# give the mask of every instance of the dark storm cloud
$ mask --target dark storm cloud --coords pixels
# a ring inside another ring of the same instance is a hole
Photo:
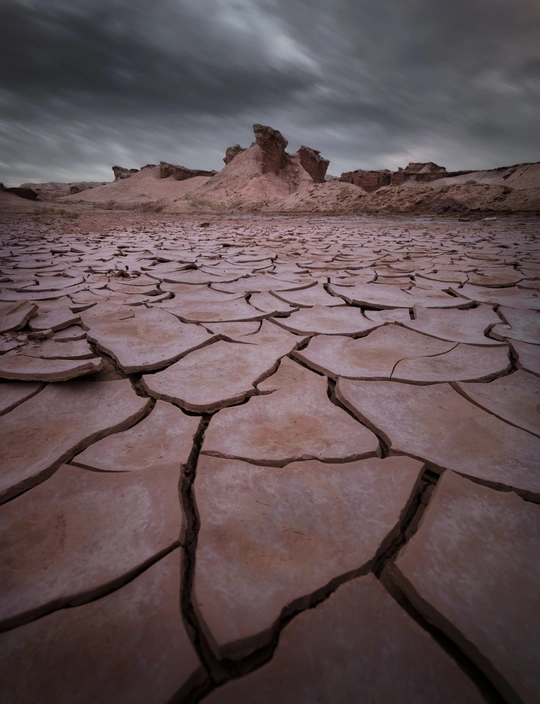
[[[94,101],[113,110],[130,108],[153,112],[174,110],[183,113],[242,110],[246,105],[263,105],[281,91],[285,96],[302,85],[304,76],[290,66],[286,73],[270,65],[255,37],[245,32],[238,45],[234,26],[228,29],[201,10],[205,3],[191,7],[165,0],[156,0],[146,9],[134,9],[132,1],[103,2],[93,0],[87,3],[68,3],[36,3],[34,10],[29,3],[10,2],[0,7],[1,42],[7,58],[0,68],[0,80],[7,90],[47,105],[50,99],[78,99],[89,105]]]
[[[122,0],[1,0],[0,13],[0,180],[13,183],[29,180],[109,179],[109,166],[116,161],[131,167],[163,159],[201,167],[220,168],[221,155],[231,142],[252,142],[251,122],[262,121],[281,129],[294,149],[304,142],[322,150],[332,161],[333,174],[349,168],[396,166],[411,160],[436,160],[456,169],[540,159],[540,6],[536,0],[388,0],[384,3],[358,0],[155,0],[151,4]]]

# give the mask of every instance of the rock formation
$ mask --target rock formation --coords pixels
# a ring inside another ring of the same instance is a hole
[[[115,177],[115,181],[127,178],[131,176],[139,171],[138,169],[128,169],[124,167],[118,166],[113,166],[112,169]]]
[[[447,171],[445,167],[437,165],[433,162],[421,163],[410,162],[404,169],[400,168],[392,174],[391,185],[401,185],[406,182],[411,180],[421,183],[432,181],[447,175]]]
[[[171,176],[177,181],[181,181],[199,176],[208,177],[214,176],[217,172],[215,171],[197,170],[189,169],[185,167],[168,163],[164,161],[160,162],[159,172],[160,178],[167,178]]]
[[[259,124],[254,124],[253,127],[257,145],[261,148],[261,157],[262,173],[273,173],[277,175],[282,168],[284,168],[287,162],[287,155],[285,151],[288,142],[280,132],[270,127]]]
[[[301,146],[298,152],[300,159],[301,166],[308,172],[315,182],[322,183],[325,181],[325,176],[330,162],[320,156],[320,151],[309,148],[305,146]]]
[[[392,173],[388,170],[363,170],[359,169],[354,171],[342,173],[339,180],[342,182],[349,183],[360,187],[369,192],[373,192],[384,186],[390,185]]]
[[[223,160],[226,165],[230,163],[237,155],[247,150],[238,144],[236,144],[227,148],[225,156]]]
[[[411,162],[404,168],[399,168],[398,171],[392,173],[388,170],[367,170],[359,169],[341,174],[340,181],[358,186],[369,192],[373,192],[385,186],[391,185],[398,186],[411,181],[419,183],[425,183],[448,176],[453,175],[447,172],[446,168],[438,165],[433,162],[421,163]]]

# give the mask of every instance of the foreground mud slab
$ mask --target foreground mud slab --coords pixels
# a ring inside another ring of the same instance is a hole
[[[537,587],[540,576],[537,547],[540,536],[540,507],[523,501],[512,493],[500,493],[471,483],[448,471],[439,483],[418,532],[399,556],[395,564],[396,575],[405,592],[426,616],[448,633],[453,633],[465,651],[489,672],[503,694],[510,701],[535,702],[538,697],[537,649],[540,626],[540,594]],[[513,599],[507,598],[509,589],[515,590]]]
[[[121,590],[85,605],[62,610],[4,634],[2,638],[2,660],[0,674],[3,682],[13,681],[13,687],[3,689],[6,704],[34,701],[44,701],[57,703],[111,701],[145,704],[150,701],[168,701],[170,697],[185,689],[191,678],[190,688],[204,681],[204,674],[183,623],[178,598],[180,586],[181,552],[177,549],[144,572]],[[118,633],[126,640],[122,648],[118,647]],[[133,666],[142,661],[143,666]]]
[[[471,221],[344,218],[210,218],[204,221],[129,214],[89,212],[78,222],[0,217],[0,699],[11,704],[148,704],[285,702],[442,704],[488,702],[539,703],[540,588],[540,223],[536,220]]]
[[[207,700],[213,704],[249,704],[257,692],[257,701],[267,704],[282,702],[293,704],[297,702],[347,703],[361,700],[380,703],[394,701],[480,704],[484,700],[480,693],[430,636],[425,632],[399,607],[373,576],[366,576],[342,586],[323,604],[302,614],[285,629],[273,660],[269,664],[240,680],[236,680],[215,691]],[[360,622],[363,626],[360,632],[357,627]]]

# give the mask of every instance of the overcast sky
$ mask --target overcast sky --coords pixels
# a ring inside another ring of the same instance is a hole
[[[331,160],[329,174],[356,168],[396,168],[410,161],[435,161],[453,169],[499,166],[540,159],[540,0],[221,0],[0,0],[0,181],[12,186],[27,181],[112,180],[112,164],[135,167],[164,160],[197,168],[220,169],[226,147],[238,142],[247,147],[253,140],[252,123],[262,122],[282,131],[292,152],[302,144],[318,149]]]

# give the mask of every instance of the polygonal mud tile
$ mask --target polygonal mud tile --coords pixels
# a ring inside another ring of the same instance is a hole
[[[402,360],[397,363],[391,375],[392,379],[422,383],[462,381],[473,381],[488,380],[499,374],[505,373],[511,369],[511,363],[509,355],[509,348],[505,346],[495,348],[457,343],[450,351],[438,355]]]
[[[340,296],[349,303],[359,305],[380,308],[413,308],[416,304],[431,308],[452,308],[465,307],[470,304],[465,299],[447,294],[440,290],[422,291],[418,288],[413,289],[409,292],[404,291],[396,286],[379,284],[358,284],[353,287],[342,287],[334,285],[328,286],[332,294]]]
[[[290,281],[281,279],[275,276],[264,274],[258,274],[253,276],[243,278],[232,283],[215,283],[211,284],[211,288],[217,291],[229,293],[252,293],[250,294],[272,291],[288,291],[304,289],[317,284],[316,280],[307,279],[300,281],[294,281],[292,276]]]
[[[366,284],[374,281],[376,275],[374,269],[366,268],[361,271],[355,269],[353,270],[349,269],[336,274],[336,271],[330,272],[329,280],[331,284],[339,286],[354,286],[358,284]]]
[[[131,311],[132,316],[118,320],[115,315],[99,315],[98,306],[82,314],[83,323],[89,328],[87,336],[90,341],[97,344],[98,348],[111,355],[125,372],[130,373],[158,369],[179,359],[183,354],[209,343],[216,338],[199,325],[184,324],[169,312],[155,308],[135,310]]]
[[[35,331],[48,330],[59,330],[66,328],[79,322],[80,318],[79,314],[74,314],[68,306],[62,306],[55,309],[43,312],[40,310],[38,314],[32,317],[29,322],[30,328]]]
[[[275,369],[281,357],[291,352],[302,339],[290,335],[290,339],[276,344],[256,345],[219,341],[189,354],[163,371],[153,374],[143,376],[143,386],[151,396],[173,402],[192,412],[211,412],[230,404],[240,402],[255,392],[255,385]]]
[[[521,370],[512,374],[495,380],[489,383],[459,383],[458,387],[468,399],[502,419],[540,436],[540,379],[536,376]]]
[[[249,300],[249,304],[257,309],[269,315],[286,314],[296,311],[298,307],[292,306],[268,292],[252,294]]]
[[[540,644],[540,563],[537,558],[540,545],[540,507],[524,501],[511,492],[497,492],[464,479],[451,472],[446,472],[438,484],[417,533],[402,550],[393,568],[398,582],[408,597],[425,617],[449,635],[458,645],[486,674],[507,701],[537,702],[540,683],[538,656]]]
[[[81,314],[81,320],[83,325],[88,328],[101,321],[122,321],[134,318],[137,308],[116,304],[100,297],[98,304],[85,309]],[[143,309],[139,308],[139,314]]]
[[[134,294],[152,296],[160,295],[163,292],[156,287],[156,279],[149,284],[145,285],[134,285],[131,283],[123,283],[112,281],[107,282],[107,289],[114,292],[129,294]]]
[[[44,381],[55,382],[66,381],[78,377],[98,372],[102,367],[102,359],[98,357],[77,360],[67,359],[48,359],[20,354],[10,355],[0,355],[0,378],[27,381]]]
[[[38,308],[36,304],[26,301],[8,303],[0,303],[0,333],[22,329],[31,318],[36,315]]]
[[[179,301],[175,299],[169,304],[165,302],[161,307],[174,315],[182,321],[186,323],[195,322],[226,322],[249,321],[261,320],[267,314],[249,305],[244,298],[228,301],[213,302],[185,300]]]
[[[194,271],[189,271],[173,273],[165,273],[162,275],[163,281],[173,283],[197,285],[197,284],[204,285],[215,283],[226,283],[237,281],[243,274],[228,276],[220,276],[218,271],[216,275],[198,270],[192,270]]]
[[[294,356],[309,365],[309,366],[333,377],[341,376],[353,378],[381,378],[390,377],[395,366],[402,359],[410,357],[437,355],[449,351],[454,347],[454,343],[441,341],[406,329],[398,325],[390,324],[378,328],[365,337],[357,339],[335,336],[318,336],[313,338],[305,349],[295,352]]]
[[[125,287],[136,289],[144,289],[140,292],[145,292],[145,289],[152,286],[156,286],[156,278],[142,274],[139,276],[132,277],[126,280],[124,279],[116,279],[107,283],[107,288],[114,290],[121,290]],[[89,281],[88,277],[85,281]]]
[[[17,704],[34,701],[61,704],[90,704],[107,699],[118,703],[145,704],[150,701],[160,704],[167,704],[173,695],[188,691],[203,680],[198,659],[186,632],[180,611],[180,569],[181,551],[176,549],[120,589],[91,603],[60,611],[0,635],[0,677],[3,682],[3,704]]]
[[[273,295],[292,306],[303,307],[311,307],[316,305],[327,306],[341,306],[345,305],[343,299],[330,295],[325,289],[322,284],[318,283],[317,285],[306,289],[294,292],[277,292]]]
[[[540,310],[540,295],[534,291],[521,289],[516,287],[506,288],[483,288],[479,286],[473,286],[466,284],[461,287],[450,286],[449,290],[472,301],[494,305],[508,306],[514,308],[521,308],[533,310]]]
[[[418,277],[426,279],[430,281],[439,281],[445,283],[465,283],[467,279],[467,274],[463,272],[461,268],[449,268],[451,267],[443,268],[442,267],[432,271],[426,271],[417,274]]]
[[[269,320],[263,320],[258,331],[248,337],[240,336],[230,336],[233,340],[251,345],[254,344],[264,346],[268,345],[273,346],[286,347],[291,351],[304,342],[307,338],[303,336],[296,335],[275,324]]]
[[[80,286],[74,286],[67,291],[32,292],[34,293],[26,292],[4,291],[0,293],[0,300],[8,302],[27,301],[34,303],[43,301],[47,303],[66,298],[67,292],[71,296],[86,288],[85,284]]]
[[[193,446],[194,439],[200,424],[200,417],[189,416],[171,404],[158,400],[150,414],[136,425],[123,432],[112,434],[91,445],[73,459],[71,464],[82,467],[102,471],[139,471],[156,467],[172,465],[178,467],[186,463]]]
[[[242,656],[267,642],[281,614],[307,607],[317,593],[338,577],[364,569],[393,538],[417,488],[423,464],[409,458],[370,459],[352,463],[326,464],[316,461],[296,462],[281,468],[261,467],[239,461],[200,456],[194,488],[201,528],[198,537],[194,588],[194,605],[201,615],[213,647],[221,655]]]
[[[65,292],[66,289],[69,289],[83,283],[84,279],[81,277],[55,276],[51,276],[49,277],[41,277],[35,282],[21,288],[26,292],[31,294],[52,291],[61,291]]]
[[[409,290],[413,285],[411,278],[407,276],[381,276],[379,275],[373,283],[376,285],[393,285],[405,291]]]
[[[511,267],[499,267],[495,268],[487,268],[468,273],[467,282],[470,285],[475,285],[489,287],[501,287],[512,286],[523,279],[523,275]]]
[[[252,335],[260,330],[261,321],[248,321],[246,322],[236,322],[214,323],[209,323],[204,326],[208,331],[217,335],[222,335],[226,337],[243,337]]]
[[[507,322],[508,324],[501,323],[497,325],[492,329],[491,334],[498,339],[510,339],[525,343],[540,344],[540,313],[533,310],[517,309],[505,307],[501,307],[499,311]]]
[[[229,302],[236,299],[243,298],[242,294],[228,294],[216,291],[205,285],[174,284],[162,282],[160,286],[161,290],[165,292],[170,292],[175,294],[174,300],[179,302],[188,301],[203,303],[210,302]]]
[[[6,382],[0,384],[0,415],[5,414],[27,399],[39,392],[45,385],[41,383],[29,382]]]
[[[327,461],[353,460],[376,455],[379,450],[378,440],[373,433],[350,417],[345,411],[331,403],[327,394],[327,380],[285,358],[276,373],[258,385],[260,391],[273,393],[253,397],[244,405],[219,411],[212,419],[206,433],[202,451],[206,454],[244,459],[259,463],[280,466],[299,459],[317,459]]]
[[[83,328],[78,325],[73,325],[54,333],[53,339],[58,342],[63,342],[81,340],[86,338],[86,333]]]
[[[22,339],[16,340],[15,333],[0,333],[0,355],[17,349],[24,345],[23,336],[18,336]]]
[[[293,313],[288,318],[275,318],[275,323],[292,332],[299,334],[311,334],[316,333],[328,335],[344,335],[351,336],[360,334],[376,328],[379,324],[365,318],[360,309],[350,306],[343,306],[331,307],[324,305],[316,305],[310,308],[305,308]]]
[[[389,323],[403,323],[411,320],[409,309],[404,309],[394,308],[396,309],[372,310],[368,309],[364,310],[365,317],[380,324]]]
[[[294,704],[313,702],[324,704],[348,704],[361,701],[373,704],[387,704],[391,702],[443,704],[480,704],[485,699],[455,662],[439,646],[434,639],[400,608],[373,576],[368,575],[341,585],[326,601],[296,617],[283,631],[272,659],[261,668],[216,690],[204,700],[210,704],[249,704],[255,701],[261,704]]]
[[[477,345],[497,345],[501,342],[486,337],[485,332],[491,326],[500,322],[500,318],[489,305],[481,305],[476,308],[463,310],[455,309],[438,310],[415,305],[415,320],[404,320],[402,324],[408,328],[440,339]]]
[[[142,417],[150,401],[136,395],[128,380],[105,382],[72,382],[68,384],[51,384],[38,394],[0,418],[0,464],[3,469],[0,479],[0,497],[7,499],[38,483],[51,474],[60,464],[92,442],[108,434],[128,427]]]
[[[510,343],[518,359],[519,366],[524,369],[535,374],[540,375],[540,346],[511,340]]]
[[[93,350],[85,339],[58,342],[54,339],[46,339],[48,340],[38,341],[27,344],[22,352],[28,356],[39,357],[45,359],[88,359],[95,356]]]
[[[540,440],[529,433],[506,423],[469,402],[447,384],[426,385],[404,384],[393,381],[358,381],[339,379],[336,386],[336,395],[349,409],[370,426],[378,429],[393,450],[406,453],[431,463],[436,468],[452,469],[462,474],[477,478],[494,485],[514,488],[525,496],[540,497]]]
[[[178,490],[181,468],[168,466],[143,472],[95,472],[63,464],[52,478],[0,508],[0,593],[1,597],[0,618],[3,622],[13,623],[59,606],[89,598],[133,573],[143,565],[179,541],[182,519]]]

